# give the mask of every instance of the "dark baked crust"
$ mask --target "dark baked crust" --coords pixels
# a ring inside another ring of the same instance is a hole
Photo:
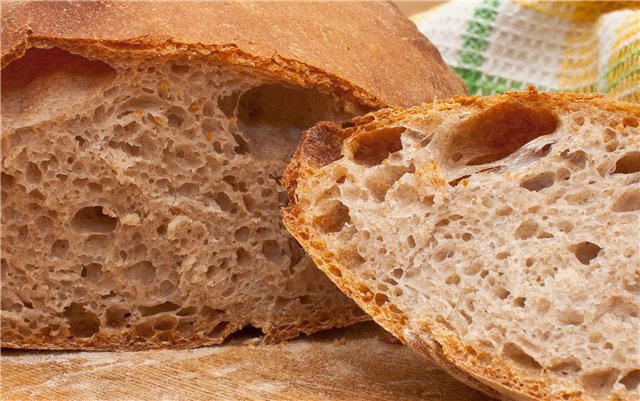
[[[89,47],[100,56],[113,52],[149,52],[156,55],[166,55],[189,50],[219,56],[230,62],[260,68],[303,86],[315,86],[339,93],[350,94],[368,106],[409,106],[466,93],[463,81],[444,63],[438,51],[391,3],[375,2],[336,4],[321,2],[280,3],[276,2],[203,2],[184,4],[177,2],[44,2],[4,3],[2,11],[2,67],[21,56],[30,47],[60,46],[66,48]]]

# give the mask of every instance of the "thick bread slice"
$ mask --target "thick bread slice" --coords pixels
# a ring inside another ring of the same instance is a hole
[[[379,323],[413,349],[435,360],[457,377],[491,395],[520,400],[637,400],[640,394],[640,318],[639,216],[640,206],[640,107],[590,95],[564,94],[538,94],[534,90],[485,98],[463,97],[405,110],[388,109],[355,119],[355,126],[347,129],[323,122],[305,133],[284,178],[291,202],[284,212],[285,224],[325,273]]]
[[[322,274],[281,224],[279,211],[287,196],[278,181],[296,146],[299,132],[321,119],[342,122],[377,107],[427,101],[464,92],[464,86],[412,24],[388,3],[353,4],[214,2],[28,2],[2,5],[2,346],[21,348],[129,349],[167,346],[186,347],[220,343],[226,336],[250,324],[263,330],[267,341],[349,324],[369,318]]]

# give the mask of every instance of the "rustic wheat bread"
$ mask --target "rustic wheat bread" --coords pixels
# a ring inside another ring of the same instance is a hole
[[[271,341],[360,321],[368,317],[318,270],[280,222],[279,209],[287,199],[278,181],[296,146],[299,132],[321,119],[342,122],[379,106],[418,103],[465,92],[463,84],[441,60],[438,53],[393,6],[386,3],[366,4],[210,2],[34,2],[2,4],[2,343],[3,347],[103,349],[185,347],[220,343],[226,336],[250,324],[262,330]]]
[[[640,192],[640,107],[590,95],[564,94],[538,94],[534,90],[485,98],[462,97],[410,109],[388,109],[355,119],[355,126],[347,129],[323,122],[305,133],[284,178],[291,202],[284,212],[285,224],[324,272],[378,322],[414,350],[433,359],[458,378],[496,397],[524,400],[637,400],[640,392],[640,337],[638,311],[640,303],[640,269],[638,259]]]

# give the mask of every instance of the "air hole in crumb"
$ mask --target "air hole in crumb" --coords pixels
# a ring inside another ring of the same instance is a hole
[[[168,114],[167,117],[168,122],[168,126],[173,128],[177,128],[181,127],[184,121],[184,119],[181,115],[175,114]]]
[[[619,380],[619,383],[623,384],[626,387],[627,391],[633,391],[639,388],[640,382],[640,370],[636,369],[637,370],[632,370]]]
[[[628,126],[636,128],[639,124],[638,119],[634,117],[624,117],[622,122],[624,126]]]
[[[98,263],[90,263],[83,267],[81,277],[85,278],[87,282],[91,282],[95,283],[101,278],[102,274],[102,265]]]
[[[535,108],[528,107],[516,102],[504,102],[476,115],[461,123],[458,127],[454,128],[450,141],[444,149],[445,154],[463,153],[458,162],[468,165],[478,165],[497,161],[510,155],[527,143],[541,136],[550,134],[557,129],[558,121],[556,117],[550,110],[541,107]]]
[[[228,195],[222,192],[219,192],[215,194],[214,199],[216,203],[220,208],[222,212],[228,212],[231,208],[232,204],[231,200]]]
[[[475,261],[476,262],[472,262],[467,266],[465,267],[463,271],[465,275],[472,276],[476,275],[477,274],[481,271],[483,266],[481,262]]]
[[[163,303],[155,305],[149,306],[139,306],[138,309],[142,317],[150,316],[162,313],[171,312],[178,310],[180,306],[168,301]]]
[[[452,274],[445,279],[445,284],[450,285],[457,285],[460,283],[460,279],[459,275],[454,273],[455,274]]]
[[[440,262],[441,262],[445,259],[452,257],[455,253],[455,250],[450,248],[445,247],[435,252],[435,253],[433,257],[435,261]]]
[[[236,251],[236,259],[238,264],[242,266],[245,266],[251,263],[251,257],[248,251],[243,248],[241,248]]]
[[[640,152],[634,151],[636,152],[630,152],[626,154],[617,160],[615,169],[612,174],[630,174],[635,173],[640,171]]]
[[[193,306],[188,306],[190,307],[185,307],[179,310],[176,314],[178,316],[190,316],[195,314],[196,312],[197,314],[197,307]]]
[[[579,169],[585,168],[588,158],[586,152],[579,150],[572,152],[566,150],[561,153],[561,157],[569,161],[568,162],[569,166]]]
[[[551,147],[552,149],[553,144],[549,143],[547,143],[535,152],[535,154],[536,156],[541,158],[546,156],[550,153]]]
[[[463,154],[460,152],[455,152],[451,154],[451,160],[455,162],[457,162],[462,158]]]
[[[381,128],[363,133],[353,138],[349,143],[353,156],[355,162],[367,166],[373,166],[382,163],[389,155],[402,149],[401,135],[407,129],[403,127],[390,127],[388,128]]]
[[[69,242],[66,240],[60,240],[60,239],[54,241],[51,248],[51,254],[52,256],[57,258],[61,258],[65,256],[69,248]]]
[[[177,326],[178,322],[175,318],[167,316],[162,319],[158,321],[153,325],[153,329],[159,331],[165,331],[172,330]]]
[[[347,120],[351,118],[351,105],[342,109],[336,108],[335,100],[332,96],[321,93],[314,88],[302,89],[294,88],[276,84],[264,84],[248,90],[240,95],[237,108],[237,121],[239,129],[243,132],[255,157],[268,157],[289,158],[293,152],[303,130],[312,126],[318,121],[328,120],[335,121]],[[287,155],[278,155],[277,148],[286,150]],[[366,110],[357,110],[358,115]]]
[[[233,117],[238,105],[238,101],[240,93],[241,92],[237,91],[229,95],[220,97],[217,101],[218,107],[223,113],[227,118]]]
[[[407,243],[410,248],[415,248],[416,244],[414,237],[411,235],[410,234],[407,238]]]
[[[102,61],[94,60],[56,48],[43,49],[31,48],[26,50],[23,56],[8,64],[2,71],[2,90],[3,109],[10,106],[14,114],[21,115],[26,112],[32,115],[42,115],[47,112],[54,116],[66,106],[65,102],[59,102],[60,96],[66,96],[73,99],[76,104],[82,104],[109,87],[118,74],[112,67]],[[15,100],[32,99],[29,103],[29,111],[22,110],[21,103]]]
[[[83,305],[76,303],[72,303],[65,308],[63,314],[68,323],[71,336],[78,338],[87,338],[91,337],[99,331],[100,326],[100,322],[97,316],[93,313],[87,310]]]
[[[159,235],[165,235],[167,232],[167,225],[165,224],[161,224],[163,225],[159,225],[156,229],[156,233]]]
[[[611,210],[618,213],[631,212],[635,211],[640,210],[640,189],[636,188],[637,189],[632,189],[625,192],[620,196],[616,200],[612,206]]]
[[[470,233],[468,232],[464,232],[461,237],[463,241],[469,241],[474,236]]]
[[[520,187],[524,188],[530,191],[538,192],[553,185],[555,180],[555,174],[552,172],[547,172],[539,174],[533,177],[528,178],[520,183]]]
[[[349,223],[351,220],[349,213],[349,208],[339,201],[334,201],[327,209],[327,213],[314,219],[313,224],[315,227],[326,233],[333,233],[341,231],[345,224]]]
[[[251,213],[255,210],[256,203],[254,199],[250,196],[248,195],[243,195],[242,197],[246,210]]]
[[[119,307],[112,306],[112,307],[107,308],[106,313],[106,325],[110,327],[121,327],[125,325],[128,319],[131,315],[127,310]]]
[[[238,241],[243,242],[248,240],[250,236],[251,232],[251,231],[248,227],[244,226],[242,226],[236,230],[234,234],[234,238]]]
[[[175,64],[171,66],[171,70],[173,73],[180,74],[185,74],[189,72],[190,71],[190,67],[187,65]]]
[[[15,177],[4,172],[1,172],[1,176],[0,185],[3,189],[11,189],[15,185],[16,179]]]
[[[560,169],[556,170],[556,179],[560,181],[565,181],[569,179],[571,175],[571,171],[569,169],[565,168],[558,168]]]
[[[584,318],[583,314],[575,310],[571,309],[568,309],[561,312],[558,317],[560,322],[566,325],[579,325],[584,322]]]
[[[533,220],[529,219],[520,224],[514,233],[514,238],[521,240],[525,240],[532,237],[537,231],[539,227],[537,223]]]
[[[212,338],[217,338],[221,336],[229,324],[230,322],[226,321],[222,321],[218,323],[207,333],[207,337]]]
[[[472,318],[465,310],[461,309],[462,310],[459,310],[460,315],[464,316],[463,317],[469,325],[473,323],[473,319]]]
[[[365,185],[366,187],[377,201],[383,202],[387,193],[395,183],[399,181],[404,174],[411,171],[411,169],[403,166],[389,166],[383,170],[385,171],[380,171],[367,177],[365,181]]]
[[[127,279],[131,280],[136,281],[142,284],[150,284],[154,281],[156,272],[156,267],[149,261],[145,260],[134,264],[130,266],[124,271],[124,275]]]
[[[525,368],[533,370],[541,370],[542,366],[530,355],[527,353],[520,347],[513,343],[509,342],[504,345],[503,350],[503,355],[508,358]]]
[[[511,255],[510,252],[498,252],[500,253],[496,254],[496,258],[499,260],[503,260],[507,258]]]
[[[513,305],[517,307],[523,308],[525,307],[526,299],[525,297],[516,297],[513,302]]]
[[[573,375],[578,372],[582,370],[581,362],[577,359],[573,357],[569,357],[569,358],[553,363],[548,369],[554,372],[562,374],[564,376]]]
[[[498,288],[496,291],[496,295],[497,295],[499,299],[503,300],[507,298],[512,293],[505,288]]]
[[[399,268],[397,268],[393,270],[392,269],[391,276],[397,280],[401,279],[404,273],[403,269]]]
[[[337,277],[342,277],[342,273],[341,270],[334,266],[330,265],[328,268],[329,272],[333,275]]]
[[[607,391],[611,389],[618,379],[620,372],[616,369],[607,369],[584,374],[580,379],[582,385],[590,392],[603,394]]]
[[[262,245],[262,254],[270,261],[274,263],[281,263],[282,255],[280,247],[277,241],[273,240],[266,240]]]
[[[36,164],[32,162],[28,162],[27,164],[26,171],[26,177],[28,181],[32,183],[36,183],[40,181],[42,177],[42,173],[37,164]]]
[[[248,154],[251,150],[248,142],[240,135],[236,134],[232,134],[232,135],[235,140],[237,145],[234,148],[235,153],[239,154],[240,155]]]
[[[376,293],[374,297],[374,302],[375,302],[377,306],[382,306],[388,302],[388,298],[385,294],[381,293]]]
[[[92,207],[86,207],[79,210],[74,216],[71,221],[71,227],[77,231],[100,233],[109,233],[114,231],[116,227],[118,219],[116,217],[105,214],[102,206],[94,206]]]
[[[589,265],[592,260],[597,257],[602,248],[595,244],[587,241],[585,241],[569,246],[568,248],[583,265]]]
[[[569,221],[565,220],[563,220],[556,223],[556,224],[559,230],[565,233],[568,233],[572,231],[574,227],[573,223]]]

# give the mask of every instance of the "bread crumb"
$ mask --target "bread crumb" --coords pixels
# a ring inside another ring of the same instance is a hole
[[[334,340],[334,344],[337,345],[345,345],[347,344],[347,340],[345,338],[342,338]]]
[[[120,222],[122,225],[131,226],[137,226],[141,224],[141,220],[139,216],[135,213],[131,213],[121,217]]]
[[[261,341],[259,338],[251,338],[246,340],[245,340],[241,343],[244,345],[252,346],[256,346],[260,345]]]
[[[388,344],[401,344],[401,343],[398,339],[388,332],[383,330],[381,330],[378,335],[378,339],[382,342]]]

